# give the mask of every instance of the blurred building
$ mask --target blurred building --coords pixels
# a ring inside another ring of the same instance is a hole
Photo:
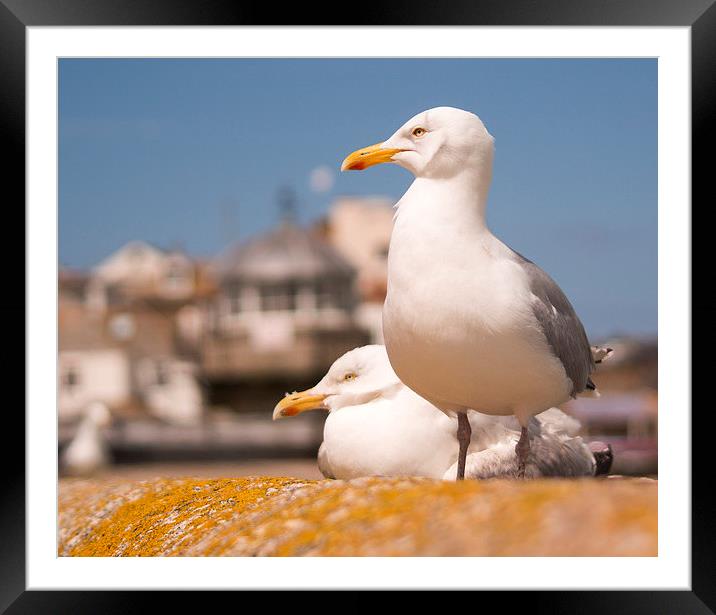
[[[91,304],[100,306],[108,300],[110,293],[118,294],[128,298],[152,298],[173,301],[189,300],[193,298],[201,281],[194,263],[187,255],[178,250],[166,251],[142,241],[131,241],[98,264],[92,271],[87,297]]]
[[[59,417],[61,423],[77,421],[86,407],[95,402],[105,403],[115,417],[129,418],[145,414],[170,423],[192,425],[201,421],[204,404],[196,357],[201,313],[193,303],[208,287],[195,264],[184,253],[164,251],[142,242],[131,242],[107,258],[89,273],[60,270],[58,291],[59,357]]]
[[[211,392],[211,404],[243,411],[269,411],[276,402],[276,393],[314,385],[338,356],[369,341],[369,336],[356,320],[357,296],[354,285],[355,271],[349,262],[316,232],[300,227],[287,218],[277,228],[233,248],[217,260],[213,269],[218,291],[206,305],[206,326],[201,349],[201,364]]]
[[[103,432],[113,457],[129,459],[151,456],[157,459],[253,455],[313,454],[321,440],[323,416],[312,412],[300,420],[271,423],[271,410],[284,392],[307,388],[320,380],[334,360],[350,349],[369,343],[382,343],[382,307],[387,288],[387,256],[394,215],[393,202],[383,198],[338,197],[325,217],[309,229],[294,223],[289,198],[284,198],[284,218],[274,229],[241,243],[210,262],[196,261],[180,250],[165,250],[141,241],[129,242],[86,273],[61,268],[58,275],[59,387],[58,391],[60,444],[67,444],[92,406],[103,403],[111,412],[112,426]],[[586,436],[611,443],[615,451],[614,472],[640,474],[657,472],[657,378],[658,356],[656,340],[622,337],[600,342],[615,349],[611,358],[598,367],[595,379],[602,396],[598,399],[578,398],[564,407],[581,421]]]
[[[656,474],[658,470],[658,347],[656,339],[645,339],[622,337],[600,342],[605,346],[613,348],[613,356],[598,367],[594,378],[600,392],[600,398],[580,397],[565,404],[564,409],[580,421],[585,435],[592,440],[601,440],[611,444],[615,454],[613,472],[620,474]]]
[[[109,305],[101,312],[87,306],[85,302],[61,293],[59,301],[59,416],[61,421],[78,419],[85,408],[94,402],[103,402],[115,417],[130,418],[146,413],[159,419],[178,424],[195,424],[200,421],[203,410],[203,395],[198,379],[198,365],[189,357],[181,356],[175,349],[176,330],[172,314],[142,304]]]
[[[395,211],[391,200],[381,197],[341,197],[332,204],[328,214],[319,227],[326,239],[355,269],[357,273],[355,281],[356,289],[360,302],[356,310],[356,321],[370,333],[372,343],[383,343],[382,326],[382,308],[387,289],[387,256]]]
[[[628,391],[641,389],[658,390],[658,343],[656,338],[641,338],[629,336],[619,336],[599,343],[613,349],[613,355],[598,368],[599,384],[600,389],[615,391]]]

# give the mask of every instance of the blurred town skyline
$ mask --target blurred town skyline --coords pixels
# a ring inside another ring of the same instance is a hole
[[[60,101],[59,262],[69,269],[90,270],[130,241],[138,240],[167,249],[179,248],[193,258],[212,261],[231,247],[277,227],[282,216],[277,196],[282,185],[295,191],[295,216],[300,227],[319,226],[341,195],[378,196],[393,205],[413,179],[401,168],[377,168],[361,174],[338,174],[339,163],[348,152],[387,137],[414,113],[443,103],[476,111],[496,138],[497,153],[489,216],[491,227],[504,241],[543,266],[567,292],[593,338],[622,334],[655,336],[657,326],[656,60],[104,60],[64,59],[60,60]]]
[[[291,422],[271,423],[272,408],[287,390],[305,389],[315,384],[337,358],[357,346],[382,342],[381,312],[387,286],[387,253],[394,218],[391,200],[364,197],[340,198],[333,202],[325,218],[310,226],[297,224],[292,193],[284,189],[277,198],[283,217],[273,227],[207,260],[196,260],[180,249],[163,249],[143,241],[131,240],[88,271],[64,268],[59,270],[59,442],[63,472],[102,466],[108,461],[225,459],[246,459],[256,456],[311,456],[321,442],[322,412]],[[603,398],[573,400],[565,406],[591,437],[606,435],[624,460],[620,471],[654,471],[657,385],[657,340],[626,337],[604,340],[616,355],[597,374]]]
[[[287,390],[305,389],[316,383],[338,357],[356,347],[383,341],[381,314],[387,286],[387,257],[394,213],[389,199],[357,197],[336,199],[325,218],[310,227],[295,222],[292,192],[283,189],[278,199],[283,219],[270,229],[208,260],[198,260],[177,249],[163,249],[143,241],[130,241],[89,270],[59,269],[59,443],[65,470],[82,466],[93,449],[95,464],[110,457],[120,461],[143,460],[248,458],[253,455],[312,455],[321,441],[322,413],[300,420],[271,424],[271,409]],[[623,471],[655,467],[656,391],[656,340],[627,337],[605,339],[616,355],[599,372],[599,385],[604,394],[599,400],[581,399],[568,403],[565,409],[580,419],[586,434],[606,435],[624,458]]]

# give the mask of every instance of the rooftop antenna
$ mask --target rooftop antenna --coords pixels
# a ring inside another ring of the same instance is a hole
[[[284,186],[279,189],[278,198],[278,202],[281,221],[285,224],[291,224],[296,222],[296,199],[295,192],[289,186]]]

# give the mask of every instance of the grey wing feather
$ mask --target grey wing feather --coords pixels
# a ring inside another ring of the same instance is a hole
[[[545,412],[531,418],[528,427],[531,444],[531,450],[534,467],[532,471],[535,476],[589,476],[594,475],[596,466],[594,456],[581,437],[576,434],[580,427],[579,422],[565,414],[557,408],[552,408]]]
[[[317,460],[318,462],[318,467],[320,471],[325,478],[331,479],[335,479],[335,478],[329,464],[325,448],[325,443],[322,443],[319,448]]]
[[[529,478],[550,477],[577,477],[594,475],[596,466],[595,458],[581,437],[573,437],[547,429],[543,431],[538,421],[532,417],[529,427],[532,451],[524,475]],[[471,453],[467,455],[465,474],[466,478],[481,479],[509,476],[516,476],[518,471],[518,462],[515,450],[517,435],[509,441],[501,442],[484,450]],[[455,478],[457,462],[444,475],[444,479],[451,480]]]
[[[568,376],[572,383],[572,398],[585,389],[589,382],[589,376],[595,366],[590,345],[584,328],[568,299],[551,277],[531,261],[515,253],[528,276],[531,291],[535,297],[532,308],[540,327],[556,356],[560,359]]]

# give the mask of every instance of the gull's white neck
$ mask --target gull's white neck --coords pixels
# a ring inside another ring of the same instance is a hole
[[[466,170],[449,178],[436,178],[420,177],[416,178],[399,202],[397,217],[421,218],[434,224],[438,224],[442,227],[460,228],[465,232],[480,233],[490,233],[486,220],[486,208],[491,176],[490,169],[479,172]]]

